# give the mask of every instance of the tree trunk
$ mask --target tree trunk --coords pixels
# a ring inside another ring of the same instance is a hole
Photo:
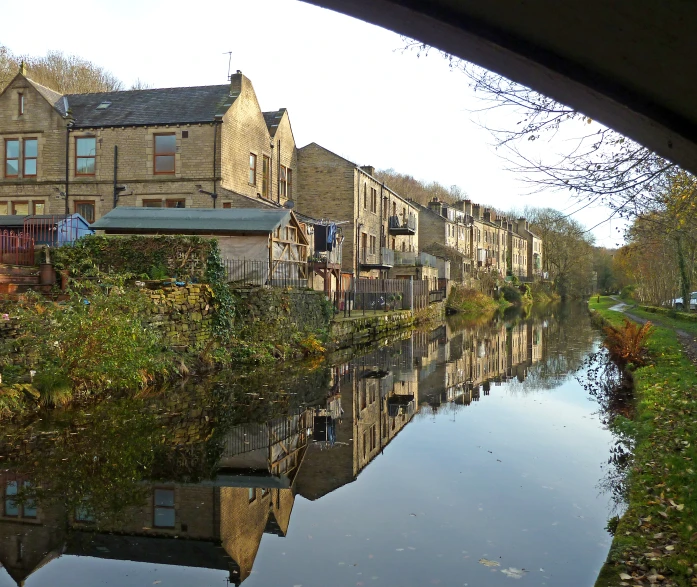
[[[675,237],[679,268],[681,289],[683,304],[683,308],[686,312],[690,310],[691,276],[691,271],[688,270],[683,248],[682,238],[679,235]]]

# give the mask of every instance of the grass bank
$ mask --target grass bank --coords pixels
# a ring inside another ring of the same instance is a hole
[[[695,585],[694,574],[697,569],[697,425],[697,370],[684,353],[675,333],[667,328],[657,327],[647,342],[650,363],[633,371],[635,390],[635,417],[633,422],[619,415],[611,425],[620,433],[630,435],[634,441],[634,454],[627,481],[627,510],[617,525],[609,555],[596,583],[596,587],[655,584],[681,586]],[[597,323],[623,324],[623,314],[610,310],[617,302],[607,296],[590,300],[589,307]]]
[[[476,290],[460,286],[454,286],[451,290],[446,303],[446,307],[450,313],[459,313],[474,317],[483,315],[487,315],[491,316],[498,311],[513,305],[502,297],[498,301]]]

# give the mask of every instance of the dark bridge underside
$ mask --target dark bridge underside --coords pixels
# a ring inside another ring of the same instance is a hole
[[[534,89],[572,107],[630,137],[697,174],[697,2],[678,0],[628,0],[617,2],[596,0],[306,0],[313,4],[335,10],[408,36],[480,65]]]

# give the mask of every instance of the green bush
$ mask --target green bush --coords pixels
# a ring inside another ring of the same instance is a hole
[[[72,291],[68,300],[60,305],[36,295],[29,295],[17,308],[19,319],[23,327],[17,342],[28,356],[35,357],[32,367],[36,372],[36,383],[46,403],[66,403],[65,388],[68,383],[74,394],[91,395],[114,389],[138,390],[157,380],[163,379],[175,371],[173,357],[166,351],[160,334],[143,323],[143,318],[149,315],[148,299],[136,290],[126,290],[117,286],[109,288],[94,284],[84,284],[80,291]]]
[[[509,285],[504,285],[501,290],[501,294],[504,299],[508,302],[512,304],[518,304],[522,303],[523,295],[517,287]]]

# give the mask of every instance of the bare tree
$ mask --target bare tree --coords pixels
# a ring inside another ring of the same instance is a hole
[[[665,174],[674,168],[674,164],[635,142],[593,120],[584,114],[506,78],[448,54],[440,52],[452,68],[465,74],[484,105],[480,112],[496,109],[513,113],[518,118],[512,127],[483,126],[492,133],[497,147],[509,164],[509,169],[521,174],[524,181],[530,184],[533,190],[554,189],[570,190],[583,201],[583,207],[601,203],[612,209],[612,216],[632,217],[660,206],[656,199]],[[562,131],[573,132],[575,136],[562,142],[564,150],[555,157],[547,155],[543,158],[532,152],[531,146],[541,140],[551,141]],[[404,38],[404,50],[414,50],[420,55],[427,55],[433,49],[421,43]]]
[[[74,55],[66,55],[58,51],[49,51],[45,56],[39,57],[26,56],[20,57],[13,54],[9,49],[0,45],[0,91],[7,85],[16,74],[22,61],[27,65],[27,75],[33,80],[58,92],[67,94],[76,93],[90,93],[120,90],[123,86],[122,82],[107,70],[89,61]]]

